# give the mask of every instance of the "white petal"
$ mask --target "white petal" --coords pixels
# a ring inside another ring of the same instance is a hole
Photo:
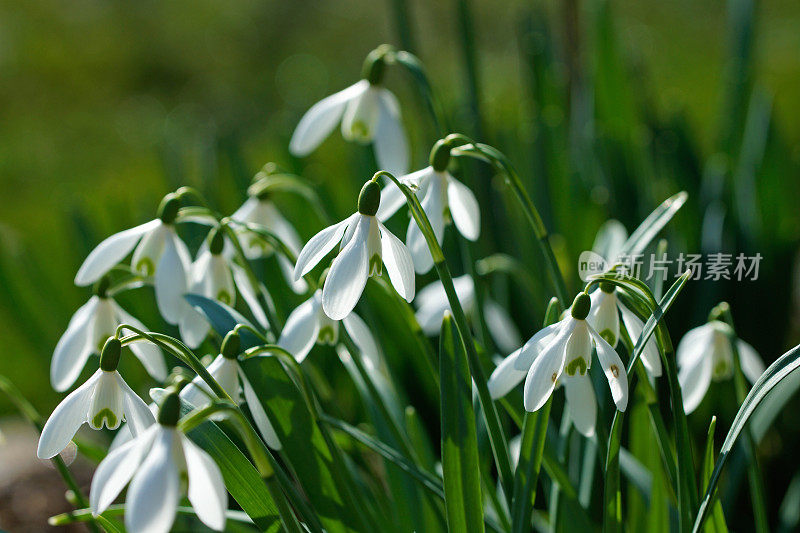
[[[359,213],[357,213],[338,223],[328,227],[319,232],[310,239],[303,248],[298,256],[294,271],[294,277],[296,281],[313,269],[339,242],[348,226],[356,222]]]
[[[243,223],[256,222],[253,215],[260,202],[259,198],[251,196],[231,215],[231,219]]]
[[[378,344],[366,323],[355,313],[350,313],[342,321],[348,334],[353,340],[360,352],[366,362],[372,365],[372,368],[376,369],[380,368],[381,362],[381,353]]]
[[[239,371],[243,386],[245,399],[247,405],[255,423],[264,440],[269,447],[276,450],[281,450],[281,443],[257,395],[240,367]]]
[[[448,203],[453,221],[459,232],[466,238],[472,241],[476,241],[480,234],[480,211],[478,203],[472,191],[466,186],[448,174],[448,184],[447,189]]]
[[[78,309],[70,320],[69,326],[56,345],[51,364],[50,373],[51,384],[56,391],[61,392],[67,390],[77,379],[95,347],[90,341],[89,330],[100,299],[94,295],[89,301]]]
[[[118,384],[123,393],[123,401],[125,416],[129,430],[134,437],[144,432],[155,423],[155,417],[148,406],[127,384],[117,371],[115,373]]]
[[[113,235],[103,241],[90,253],[81,266],[74,280],[76,285],[85,286],[94,283],[129,254],[143,235],[159,226],[162,222],[157,219]]]
[[[79,428],[87,419],[87,414],[90,408],[95,386],[99,379],[102,371],[98,370],[81,386],[67,396],[54,410],[45,424],[38,443],[37,456],[42,459],[50,459],[62,451],[69,443]]]
[[[261,200],[263,216],[265,217],[264,225],[280,239],[293,253],[297,254],[302,249],[300,238],[294,227],[280,212],[271,202]]]
[[[568,377],[563,380],[566,396],[566,405],[568,409],[572,420],[577,430],[583,435],[587,437],[591,437],[595,434],[595,430],[597,414],[597,402],[591,380],[588,375],[577,375],[573,377]]]
[[[540,330],[523,345],[519,355],[515,362],[515,369],[528,371],[535,360],[543,350],[547,348],[555,339],[561,329],[566,323],[562,321],[545,327]]]
[[[764,364],[756,350],[749,344],[741,340],[738,340],[736,345],[738,350],[742,371],[747,378],[751,383],[755,383],[765,370]]]
[[[644,367],[649,374],[654,377],[659,377],[662,373],[662,364],[659,350],[655,338],[654,333],[647,342],[641,354],[640,358]],[[642,332],[645,324],[629,309],[622,302],[618,300],[618,305],[622,315],[622,319],[625,326],[634,343],[636,343]]]
[[[621,359],[617,353],[596,331],[589,327],[589,331],[595,343],[595,346],[600,364],[608,381],[613,399],[618,410],[625,411],[628,400],[628,383],[626,369]]]
[[[319,330],[319,323],[316,316],[320,310],[319,305],[313,296],[298,306],[289,316],[278,340],[277,344],[292,354],[298,362],[302,362],[316,343]]]
[[[445,182],[441,179],[432,179],[425,195],[420,202],[423,209],[429,221],[437,242],[441,245],[443,240],[445,224],[444,215],[445,203],[444,190]],[[433,267],[433,260],[425,237],[415,220],[411,219],[407,232],[406,242],[414,262],[416,272],[423,274]]]
[[[293,155],[302,157],[307,155],[312,151],[329,135],[341,118],[347,103],[360,95],[370,86],[366,80],[361,80],[355,84],[320,101],[309,109],[299,122],[291,138],[289,149]]]
[[[125,525],[127,530],[139,533],[165,533],[169,531],[174,521],[180,497],[180,474],[176,459],[182,455],[178,433],[175,429],[156,425],[157,429],[151,450],[131,481],[126,502]]]
[[[495,302],[487,299],[484,303],[484,316],[488,330],[498,347],[503,352],[508,352],[512,351],[521,344],[521,338],[518,329],[505,309]]]
[[[287,282],[292,290],[297,294],[304,294],[308,289],[308,285],[305,279],[301,278],[297,280],[294,279],[294,266],[286,256],[282,255],[278,255],[277,258],[278,264]]]
[[[626,228],[617,220],[611,219],[604,223],[598,231],[593,245],[592,250],[611,263],[615,262],[619,255],[621,249],[628,237]]]
[[[566,342],[574,327],[574,321],[559,330],[561,331],[533,362],[527,375],[524,387],[524,408],[530,412],[536,411],[544,405],[551,395],[563,370],[565,359]],[[523,357],[521,352],[519,357]]]
[[[148,341],[144,340],[131,343],[127,345],[133,353],[141,362],[150,376],[159,381],[164,381],[167,376],[167,370],[161,350],[155,345]],[[114,309],[118,322],[133,326],[144,331],[148,331],[147,327],[137,319],[131,315],[120,306],[114,302]]]
[[[379,115],[373,140],[376,158],[379,168],[386,170],[396,176],[408,173],[409,159],[409,147],[403,127],[398,104],[395,96],[386,89],[381,89],[379,97]]]
[[[257,290],[252,284],[244,269],[236,263],[231,263],[230,265],[234,281],[238,290],[257,322],[265,329],[269,329],[269,323],[266,314],[259,301]]]
[[[693,366],[697,360],[705,355],[710,355],[714,334],[714,329],[713,324],[709,323],[693,329],[686,333],[679,343],[676,352],[677,363],[679,367],[688,366]]]
[[[620,337],[619,319],[616,291],[611,293],[607,293],[602,290],[598,289],[591,294],[591,308],[586,320],[593,329],[612,338],[608,342],[615,348]],[[634,343],[637,339],[633,339]]]
[[[124,405],[124,393],[120,385],[119,373],[115,371],[102,371],[95,387],[87,418],[90,427],[99,430],[105,425],[108,429],[117,429],[122,422],[125,414]]]
[[[382,188],[380,206],[376,215],[379,220],[384,221],[393,215],[399,209],[406,204],[406,197],[395,183],[389,182],[386,187]],[[433,168],[429,166],[422,169],[398,178],[404,184],[412,188],[412,190],[416,190],[434,173]]]
[[[373,140],[380,115],[380,104],[379,100],[380,88],[370,85],[361,94],[351,100],[346,106],[342,117],[341,130],[343,137],[348,141],[366,144]]]
[[[381,223],[376,220],[375,221],[379,226],[381,235],[382,257],[392,284],[397,291],[406,301],[411,302],[415,294],[415,281],[414,264],[410,254],[406,246]]]
[[[134,251],[131,262],[131,267],[143,276],[152,276],[155,272],[159,260],[164,249],[168,234],[172,231],[171,227],[165,224],[161,223],[151,231],[145,234]]]
[[[177,245],[178,238],[175,234],[167,236],[165,247],[158,264],[155,276],[155,291],[157,304],[160,312],[166,321],[172,324],[178,324],[188,305],[184,299],[187,287],[187,266],[183,261]]]
[[[212,529],[219,531],[224,529],[226,518],[225,514],[227,507],[227,493],[222,475],[219,468],[210,456],[186,437],[181,435],[188,476],[188,498],[198,517],[203,523]]]
[[[367,245],[367,236],[370,224],[370,217],[363,216],[358,222],[358,228],[350,241],[333,261],[323,287],[322,304],[324,312],[333,320],[341,320],[352,311],[359,299],[367,282],[369,271],[369,261]]]
[[[137,470],[148,451],[159,427],[152,425],[146,432],[135,439],[130,440],[109,452],[99,465],[92,479],[90,494],[90,506],[94,515],[103,513],[113,502]]]
[[[504,396],[520,383],[527,376],[527,370],[517,370],[513,364],[522,349],[518,349],[506,357],[495,369],[490,376],[488,383],[488,389],[492,398],[497,399]]]
[[[193,349],[197,348],[203,341],[208,334],[211,328],[204,315],[191,306],[187,303],[184,313],[180,318],[179,324],[179,329],[181,337],[188,346]]]
[[[678,377],[682,394],[684,411],[688,414],[694,411],[701,402],[705,395],[711,382],[712,372],[712,359],[709,357],[702,357],[695,360],[693,365],[684,366],[680,368]]]

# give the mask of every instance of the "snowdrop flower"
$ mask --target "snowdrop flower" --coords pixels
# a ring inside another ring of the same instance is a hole
[[[281,449],[281,444],[270,421],[255,392],[238,363],[237,357],[240,352],[240,336],[236,333],[231,332],[226,335],[221,348],[221,352],[207,368],[209,373],[238,405],[242,400],[242,392],[255,422],[266,442],[272,449]],[[198,408],[207,406],[215,396],[209,387],[200,376],[196,376],[180,393],[180,397],[188,403]]]
[[[417,306],[416,319],[425,334],[431,336],[438,335],[441,329],[444,312],[450,310],[450,305],[441,281],[435,281],[424,288],[416,295],[415,302]],[[500,350],[505,353],[511,352],[522,343],[519,332],[505,309],[495,302],[487,298],[483,303],[484,318],[491,335]],[[473,279],[468,275],[463,275],[452,280],[458,298],[465,312],[476,320],[476,312],[475,285]]]
[[[187,247],[177,234],[174,227],[180,200],[175,194],[166,196],[159,209],[159,218],[111,236],[103,241],[89,254],[76,275],[75,284],[81,286],[88,285],[95,282],[121,261],[133,250],[132,267],[136,272],[145,277],[154,276],[156,300],[160,313],[166,321],[172,324],[179,324],[186,315],[187,304],[183,298],[187,285],[187,274],[191,260]]]
[[[125,528],[138,533],[167,533],[173,525],[182,493],[186,491],[188,499],[199,519],[209,528],[220,531],[225,527],[227,503],[227,494],[220,470],[211,457],[181,432],[177,427],[180,409],[180,402],[176,393],[170,393],[164,400],[159,411],[158,422],[136,437],[108,454],[99,465],[92,481],[90,493],[90,506],[95,517],[108,509],[126,485],[130,483],[126,497]]]
[[[105,426],[109,429],[117,429],[125,418],[128,422],[131,432],[138,435],[155,422],[154,417],[143,400],[128,386],[117,371],[121,347],[120,341],[112,336],[106,343],[102,351],[99,369],[80,387],[71,393],[56,407],[43,428],[38,445],[37,454],[39,458],[46,459],[52,458],[66,448],[79,428],[85,423],[98,430]]]
[[[440,139],[434,147],[431,154],[431,165],[423,169],[400,178],[400,181],[415,191],[426,214],[439,244],[443,241],[445,227],[451,220],[460,234],[470,241],[476,241],[480,233],[480,212],[478,202],[470,189],[447,172],[447,167],[450,157],[450,146]],[[406,243],[411,253],[417,273],[427,273],[433,266],[433,260],[422,232],[412,217],[407,230]],[[391,183],[383,190],[383,202],[377,214],[379,219],[385,220],[394,214],[406,201],[405,197],[398,187]]]
[[[311,238],[299,254],[294,273],[296,280],[308,273],[341,241],[340,251],[333,261],[322,290],[322,308],[326,315],[334,320],[341,320],[350,314],[358,301],[370,276],[380,275],[385,264],[390,281],[399,294],[409,302],[413,299],[415,292],[415,280],[413,262],[406,246],[375,217],[379,207],[381,194],[380,187],[375,181],[370,180],[362,188],[358,201],[358,211],[346,219],[321,231]]]
[[[144,325],[118,305],[111,297],[106,294],[110,281],[105,275],[97,284],[94,296],[85,304],[78,309],[69,322],[68,328],[57,343],[52,359],[50,377],[53,388],[59,392],[63,392],[73,385],[92,353],[99,353],[105,341],[116,333],[116,328],[123,323],[128,324],[142,330],[148,330]],[[142,363],[149,374],[158,381],[163,381],[168,373],[160,349],[148,342],[137,342],[129,345],[132,352]]]
[[[593,346],[597,352],[599,362],[608,381],[612,396],[617,408],[621,411],[626,410],[628,398],[628,387],[626,370],[618,354],[587,322],[591,304],[590,297],[585,293],[580,293],[575,299],[570,312],[564,319],[539,331],[520,349],[506,357],[490,376],[488,387],[492,398],[498,398],[506,394],[524,379],[524,406],[527,411],[535,411],[541,408],[551,396],[556,386],[563,385],[566,393],[566,406],[577,429],[585,436],[591,436],[595,432],[597,405],[588,371],[590,367]]]
[[[689,331],[682,339],[678,345],[676,357],[679,369],[678,379],[682,390],[684,409],[687,414],[695,410],[704,397],[712,380],[717,381],[730,378],[733,374],[733,354],[730,336],[730,326],[719,320],[711,320],[705,324]],[[752,384],[766,371],[762,359],[753,347],[740,339],[736,339],[736,346],[739,356],[742,372]]]
[[[265,187],[256,187],[257,183],[251,188],[249,197],[231,217],[235,221],[241,224],[250,224],[262,226],[276,236],[297,256],[302,247],[300,238],[296,230],[291,224],[278,210],[269,198],[269,190]],[[274,253],[273,247],[263,238],[245,227],[239,226],[236,231],[246,258],[252,260],[268,256]],[[304,293],[307,289],[307,283],[302,279],[295,281],[293,275],[294,267],[289,259],[279,252],[277,256],[279,265],[287,280],[294,291],[299,294]]]
[[[409,149],[402,123],[399,103],[395,95],[381,85],[385,63],[385,49],[379,47],[366,58],[363,79],[353,85],[318,102],[302,117],[294,132],[289,145],[290,152],[297,156],[306,156],[319,146],[341,120],[341,132],[345,140],[365,144],[373,143],[378,166],[398,176],[408,172]]]
[[[633,343],[636,343],[644,328],[644,322],[618,298],[617,290],[613,284],[606,282],[601,282],[598,289],[591,294],[591,310],[587,319],[590,326],[615,349],[620,339],[620,315]],[[640,357],[645,370],[653,377],[659,377],[662,373],[662,365],[654,334],[648,340]]]
[[[298,306],[289,316],[278,340],[277,344],[294,355],[298,362],[302,362],[307,356],[315,344],[336,345],[339,335],[339,321],[333,320],[326,315],[322,308],[322,290],[317,290],[310,298]],[[365,322],[356,313],[352,312],[346,316],[341,321],[349,335],[365,357],[375,365],[379,362],[380,353],[377,343]]]

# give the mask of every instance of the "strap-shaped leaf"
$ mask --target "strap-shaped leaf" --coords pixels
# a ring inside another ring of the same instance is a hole
[[[639,226],[630,236],[621,249],[620,254],[632,256],[642,253],[647,246],[658,233],[672,218],[683,205],[689,196],[685,191],[681,191],[662,202]]]
[[[783,355],[771,365],[757,381],[752,388],[743,402],[723,443],[708,484],[695,521],[693,531],[696,532],[700,530],[708,514],[720,476],[731,450],[748,422],[758,407],[773,391],[782,381],[794,373],[800,366],[800,344]]]
[[[450,531],[484,532],[479,459],[475,418],[472,401],[472,384],[466,352],[461,339],[450,314],[446,313],[443,321],[440,344],[440,353],[442,456],[443,478],[448,527]]]

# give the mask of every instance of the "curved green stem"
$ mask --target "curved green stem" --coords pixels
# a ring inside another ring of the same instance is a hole
[[[506,498],[510,499],[513,492],[513,478],[506,437],[502,429],[499,414],[488,390],[486,375],[481,365],[467,319],[456,293],[451,274],[445,260],[444,254],[436,238],[430,223],[415,194],[390,173],[385,171],[380,171],[373,176],[374,180],[381,176],[386,176],[399,188],[406,198],[414,219],[424,235],[438,274],[443,286],[458,330],[467,351],[471,375],[475,384],[487,427],[490,442],[499,476]]]
[[[505,175],[512,191],[519,202],[530,224],[544,257],[550,279],[554,286],[555,292],[562,305],[568,305],[568,294],[565,282],[549,240],[549,235],[538,211],[523,185],[520,177],[508,158],[500,151],[486,144],[478,143],[461,134],[450,134],[446,139],[451,142],[462,142],[461,146],[454,148],[453,155],[464,155],[479,159],[489,163]]]

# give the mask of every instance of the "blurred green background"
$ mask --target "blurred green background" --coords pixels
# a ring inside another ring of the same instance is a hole
[[[452,128],[497,146],[512,158],[544,216],[573,290],[580,286],[575,271],[578,253],[589,248],[600,223],[613,216],[632,230],[662,199],[684,189],[691,198],[666,233],[673,258],[680,252],[762,253],[761,275],[756,282],[690,283],[668,320],[675,340],[700,322],[721,298],[731,301],[741,337],[753,344],[769,363],[798,341],[798,273],[796,261],[800,232],[800,3],[789,0],[565,1],[326,1],[305,2],[207,1],[142,2],[29,0],[0,2],[0,337],[3,343],[0,367],[44,413],[59,399],[49,386],[49,358],[73,311],[90,296],[71,282],[87,252],[106,235],[153,218],[160,197],[183,183],[198,186],[223,213],[237,208],[252,174],[272,160],[305,177],[315,186],[335,219],[352,212],[356,189],[375,170],[368,150],[345,144],[337,133],[305,161],[292,158],[285,147],[299,117],[313,102],[356,81],[365,54],[384,41],[412,51],[422,59]],[[479,192],[484,215],[482,240],[471,250],[475,258],[502,251],[520,258],[535,278],[533,298],[515,292],[507,280],[492,279],[492,291],[514,310],[524,336],[536,330],[549,293],[538,253],[516,206],[486,169],[469,163],[462,170],[464,179]],[[417,167],[423,166],[437,133],[410,75],[392,67],[385,83],[400,97]],[[800,441],[798,411],[783,413],[763,452],[769,457],[782,456]],[[277,200],[306,239],[324,224],[294,198]],[[719,411],[726,427],[735,412],[731,392],[722,390],[720,403],[706,402],[694,417],[701,435],[710,414]],[[130,293],[121,302],[153,329],[164,329],[150,298]],[[383,346],[403,372],[400,339]],[[772,466],[781,480],[796,470],[797,462]],[[280,310],[285,316],[296,297],[289,297]],[[125,375],[143,376],[133,362]],[[0,414],[12,407],[0,397]],[[394,221],[392,227],[402,234],[404,222]],[[453,258],[461,252],[450,242]]]

